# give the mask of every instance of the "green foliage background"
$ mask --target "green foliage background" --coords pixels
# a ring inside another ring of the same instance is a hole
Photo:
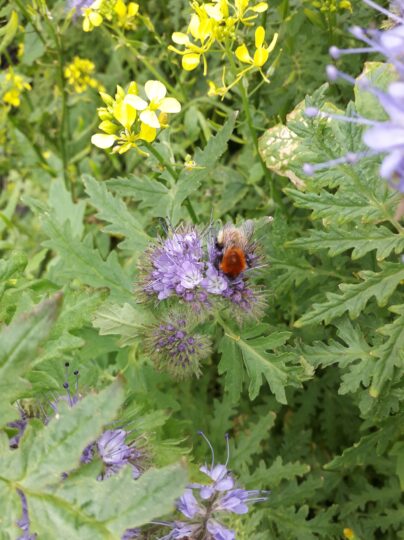
[[[251,139],[238,87],[223,100],[207,97],[206,79],[198,72],[184,73],[168,47],[172,32],[184,28],[190,10],[187,2],[179,0],[139,2],[154,25],[155,33],[142,26],[124,40],[101,29],[84,35],[79,22],[67,19],[64,2],[14,1],[3,4],[0,13],[4,24],[15,11],[19,24],[1,33],[2,67],[13,65],[30,80],[33,90],[24,94],[19,108],[1,115],[0,193],[0,444],[0,539],[16,539],[21,508],[16,489],[26,492],[33,529],[40,539],[51,539],[61,530],[64,538],[118,539],[124,530],[170,514],[188,479],[198,478],[197,466],[207,460],[207,448],[197,440],[196,431],[203,430],[214,445],[219,463],[225,456],[224,433],[231,434],[231,469],[247,489],[271,489],[270,501],[229,522],[241,540],[340,539],[347,527],[361,540],[404,538],[402,503],[404,480],[403,400],[404,324],[404,228],[395,215],[401,198],[378,177],[378,158],[367,158],[355,166],[341,166],[307,177],[301,172],[304,162],[322,162],[362,148],[360,126],[306,118],[301,112],[309,104],[331,112],[345,110],[381,118],[371,95],[356,87],[324,85],[329,45],[350,45],[349,24],[381,23],[360,1],[352,3],[353,11],[319,9],[319,2],[275,0],[260,21],[270,32],[279,31],[279,56],[270,85],[261,85],[250,98],[250,111],[259,136],[259,153],[268,168],[264,171]],[[179,382],[155,370],[139,339],[139,328],[154,315],[140,306],[133,292],[138,263],[150,241],[162,232],[161,217],[175,224],[190,220],[186,201],[191,201],[199,223],[253,220],[268,263],[260,275],[267,292],[268,307],[262,320],[240,326],[230,317],[206,324],[214,342],[212,357],[202,367],[202,377]],[[117,157],[92,147],[89,140],[97,127],[98,94],[92,90],[79,95],[67,88],[62,68],[76,55],[89,58],[97,65],[96,75],[109,92],[134,80],[141,84],[160,73],[171,82],[183,107],[156,144],[160,154],[175,165],[179,177],[174,185],[154,156],[145,159],[133,152]],[[127,470],[103,482],[96,482],[99,463],[77,468],[82,450],[113,421],[132,421],[148,440],[151,468],[135,483]],[[61,393],[66,360],[80,370],[80,393],[85,397],[72,409],[61,409],[59,420],[46,425],[33,418],[17,450],[9,450],[10,422],[18,417],[17,402],[31,404]],[[390,68],[374,60],[363,68],[382,87],[393,77]],[[363,58],[354,57],[340,65],[354,75],[361,73]],[[220,73],[220,56],[210,63],[209,77]],[[183,164],[188,153],[199,167],[189,171]],[[59,479],[65,470],[75,470],[65,482]],[[18,59],[17,46],[22,40],[25,53]],[[250,90],[260,82],[249,79]]]

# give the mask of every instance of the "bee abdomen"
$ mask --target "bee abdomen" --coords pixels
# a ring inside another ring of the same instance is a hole
[[[246,258],[242,249],[241,248],[231,247],[226,250],[223,256],[222,260],[220,264],[220,269],[227,275],[234,278],[236,277],[247,268]]]

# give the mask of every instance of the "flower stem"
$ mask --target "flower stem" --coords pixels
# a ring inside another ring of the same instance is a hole
[[[275,190],[273,179],[270,174],[266,165],[261,156],[259,151],[258,136],[254,124],[251,112],[247,91],[243,83],[243,79],[239,77],[231,48],[227,40],[224,45],[229,62],[231,71],[236,80],[239,79],[237,83],[240,93],[244,112],[247,123],[254,145],[258,158],[260,161],[264,176],[269,183],[270,195],[272,200],[276,200],[279,204],[281,201],[279,194]]]
[[[171,165],[155,147],[149,143],[145,143],[146,147],[150,152],[169,173],[173,179],[175,184],[179,180],[179,175]],[[191,202],[187,197],[184,202],[191,219],[194,224],[197,224],[199,221],[196,214]]]
[[[68,164],[69,160],[66,145],[66,135],[68,140],[70,140],[67,99],[67,94],[65,86],[64,69],[64,54],[61,35],[54,27],[46,12],[41,11],[44,22],[53,38],[58,57],[58,75],[59,83],[62,99],[61,119],[59,137],[59,149],[63,165],[63,176],[66,188],[70,189],[73,199],[75,198],[74,193],[74,184],[71,180],[68,173]],[[15,0],[24,15],[29,21],[42,43],[46,46],[47,44],[40,30],[36,25],[29,11],[25,7],[20,0]]]

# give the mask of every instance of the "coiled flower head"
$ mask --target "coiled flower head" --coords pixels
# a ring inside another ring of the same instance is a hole
[[[151,357],[158,369],[169,372],[173,376],[178,379],[182,379],[192,374],[196,375],[200,375],[200,361],[208,357],[211,349],[209,338],[193,332],[191,325],[187,322],[185,318],[175,314],[171,314],[166,320],[155,326],[151,330],[150,335],[147,339],[147,347]]]

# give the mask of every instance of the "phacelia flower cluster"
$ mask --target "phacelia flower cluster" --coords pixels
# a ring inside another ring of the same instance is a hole
[[[134,147],[141,155],[148,156],[147,152],[138,148],[143,144],[153,142],[156,138],[159,130],[168,127],[168,114],[181,112],[181,104],[174,98],[166,97],[166,87],[160,81],[150,80],[145,83],[144,90],[147,101],[138,95],[138,88],[136,82],[131,82],[126,93],[119,85],[114,98],[103,92],[99,92],[106,106],[98,109],[98,115],[101,121],[98,128],[105,133],[94,134],[90,140],[97,147],[105,149],[112,148],[112,152],[122,154]]]
[[[222,518],[232,514],[244,514],[248,512],[250,504],[266,501],[268,493],[258,490],[246,490],[237,486],[233,476],[227,467],[229,459],[229,448],[228,439],[226,435],[227,445],[227,459],[225,464],[215,464],[213,447],[203,433],[199,433],[205,438],[212,452],[212,462],[210,466],[204,465],[199,469],[207,478],[207,484],[193,483],[189,485],[182,496],[177,502],[177,509],[182,515],[180,519],[172,522],[165,522],[161,524],[170,527],[171,531],[159,540],[187,539],[192,540],[202,539],[207,540],[236,540],[235,531],[228,528],[221,522]]]
[[[363,89],[371,93],[376,97],[388,116],[388,120],[382,121],[377,121],[356,115],[352,117],[327,113],[311,107],[306,110],[306,114],[311,117],[319,116],[362,125],[367,127],[363,135],[363,141],[369,150],[361,153],[351,153],[331,161],[317,164],[305,164],[304,171],[308,174],[343,163],[354,163],[363,157],[381,154],[383,158],[380,170],[381,177],[387,180],[391,186],[404,193],[404,66],[403,62],[404,52],[404,19],[402,15],[404,7],[404,1],[400,0],[396,3],[399,9],[399,14],[391,12],[371,0],[362,0],[367,4],[390,18],[395,26],[385,30],[354,28],[351,31],[354,37],[363,42],[366,46],[349,49],[341,49],[331,46],[330,53],[335,60],[345,54],[376,53],[383,55],[388,63],[395,67],[397,75],[397,80],[389,85],[386,92],[372,85],[366,77],[362,77],[358,80],[330,65],[327,69],[328,78],[332,81],[341,79],[353,84],[358,84]]]
[[[207,240],[195,227],[181,226],[174,231],[170,231],[167,238],[161,239],[149,249],[141,268],[141,280],[140,285],[147,298],[162,301],[169,298],[178,300],[198,313],[205,309],[211,308],[214,302],[220,300],[225,302],[227,306],[237,307],[242,315],[256,315],[260,307],[260,293],[250,282],[249,276],[250,271],[260,266],[256,243],[251,240],[253,232],[252,221],[247,221],[240,228],[228,223],[221,231],[213,233]]]
[[[211,349],[210,345],[210,341],[207,337],[194,332],[193,330],[184,318],[172,314],[165,321],[153,327],[147,340],[147,348],[152,359],[158,369],[167,371],[173,376],[178,379],[182,379],[191,374],[200,375],[200,361],[208,357]]]

